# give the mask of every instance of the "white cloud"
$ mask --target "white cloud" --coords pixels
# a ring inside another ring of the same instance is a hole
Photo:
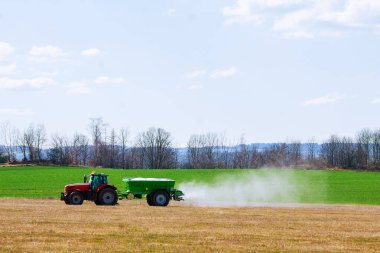
[[[38,58],[49,57],[61,57],[67,54],[58,46],[46,45],[48,46],[36,47],[38,46],[33,46],[29,52],[30,55]]]
[[[88,57],[95,56],[99,55],[101,52],[99,49],[95,48],[88,48],[90,49],[86,49],[81,52],[81,55],[84,56]]]
[[[236,0],[236,5],[225,7],[223,10],[226,25],[232,25],[238,23],[253,23],[257,25],[268,25],[272,27],[272,30],[279,33],[285,37],[292,38],[305,38],[309,39],[317,37],[338,37],[347,36],[351,30],[358,29],[362,31],[370,31],[374,33],[378,33],[380,29],[380,1],[376,0],[332,0],[328,1],[310,0]]]
[[[169,16],[173,16],[175,14],[176,10],[173,8],[171,8],[167,10],[166,14]]]
[[[29,53],[28,61],[34,63],[45,63],[51,58],[58,58],[67,55],[60,47],[56,46],[48,45],[49,46],[38,47],[36,46],[32,47]]]
[[[58,74],[57,70],[56,72],[43,72],[39,73],[39,75],[47,77],[53,77],[58,75]]]
[[[0,60],[4,59],[5,58],[13,53],[15,49],[8,43],[4,42],[0,42]]]
[[[380,98],[375,98],[377,99],[374,99],[370,102],[373,104],[380,104]]]
[[[73,82],[66,86],[65,86],[67,95],[68,94],[81,95],[87,95],[91,93],[91,88],[86,83],[82,82]]]
[[[100,76],[93,81],[97,84],[118,84],[126,82],[126,80],[125,79],[121,77],[111,78],[107,76]]]
[[[213,72],[210,76],[210,77],[215,79],[218,78],[231,77],[237,74],[238,73],[238,69],[234,66],[231,67],[227,69],[218,69]]]
[[[319,105],[334,104],[338,101],[344,99],[345,97],[344,95],[335,93],[331,93],[324,96],[319,97],[307,100],[303,104],[307,106],[314,105]]]
[[[3,77],[5,78],[0,78],[0,89],[22,89],[24,88],[41,89],[55,84],[54,80],[50,78],[44,77],[40,77],[28,79],[18,79]]]
[[[32,63],[45,63],[49,60],[48,59],[47,57],[40,57],[30,56],[32,57],[28,57],[27,60],[28,61]]]
[[[34,114],[32,110],[28,108],[24,109],[14,108],[0,108],[0,115],[15,116],[25,116]]]
[[[91,84],[92,84],[92,82],[88,83],[89,82],[73,82],[65,86],[66,92],[67,94],[86,95],[92,93],[93,88]],[[126,80],[125,79],[121,77],[111,78],[107,76],[100,76],[94,80],[93,83],[101,85],[110,84],[118,84],[126,82]]]
[[[0,66],[0,74],[9,73],[14,72],[15,71],[17,67],[16,64],[12,63],[14,64]]]
[[[193,79],[203,76],[207,74],[207,70],[201,69],[199,70],[194,70],[186,76],[187,78],[192,79]]]
[[[199,90],[203,88],[203,86],[199,85],[191,85],[186,88],[189,90]]]

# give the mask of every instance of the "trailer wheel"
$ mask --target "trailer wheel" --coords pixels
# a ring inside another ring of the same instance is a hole
[[[101,205],[114,205],[116,204],[118,200],[118,196],[116,191],[115,190],[110,188],[105,188],[107,189],[102,190],[99,195],[98,201],[99,201]]]
[[[82,205],[83,203],[84,198],[82,193],[78,192],[72,192],[69,197],[69,201],[71,205]]]
[[[154,206],[167,206],[169,202],[170,198],[170,196],[166,191],[162,190],[159,190],[154,193],[152,198]]]
[[[147,194],[146,196],[147,202],[149,206],[154,206],[153,199],[152,198],[152,194]]]

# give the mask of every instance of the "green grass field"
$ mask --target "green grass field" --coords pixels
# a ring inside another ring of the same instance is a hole
[[[120,189],[123,189],[123,184],[121,180],[124,177],[165,177],[175,179],[178,185],[184,182],[197,182],[211,185],[219,180],[244,178],[251,173],[258,176],[266,176],[275,175],[281,178],[291,177],[292,181],[302,186],[297,194],[299,202],[304,203],[374,204],[380,204],[380,173],[370,172],[336,171],[276,169],[254,170],[214,169],[192,170],[127,170],[105,169],[97,169],[97,172],[103,172],[109,174],[109,183],[114,184]],[[63,189],[64,185],[70,183],[81,182],[84,174],[90,174],[94,169],[90,169],[67,167],[0,167],[0,197],[45,198],[59,198],[59,194]]]

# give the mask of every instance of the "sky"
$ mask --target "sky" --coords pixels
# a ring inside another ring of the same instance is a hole
[[[70,135],[76,132],[87,133],[90,118],[101,118],[113,128],[127,127],[132,136],[151,127],[162,127],[171,133],[177,146],[185,145],[190,135],[211,132],[225,134],[232,143],[244,136],[246,142],[272,142],[292,140],[308,141],[312,136],[317,141],[322,141],[332,134],[355,136],[356,132],[363,128],[380,129],[380,0],[198,0],[124,1],[67,0],[63,1],[31,0],[0,0],[0,122],[8,121],[18,128],[24,129],[31,123],[44,123],[49,135],[56,133]]]

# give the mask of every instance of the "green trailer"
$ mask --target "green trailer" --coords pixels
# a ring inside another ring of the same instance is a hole
[[[131,200],[136,198],[140,199],[145,195],[147,200],[148,205],[153,206],[167,206],[170,200],[174,200],[179,201],[183,200],[183,192],[174,188],[175,180],[164,178],[125,178],[122,180],[125,184],[125,190],[118,195],[120,199],[126,198]]]

